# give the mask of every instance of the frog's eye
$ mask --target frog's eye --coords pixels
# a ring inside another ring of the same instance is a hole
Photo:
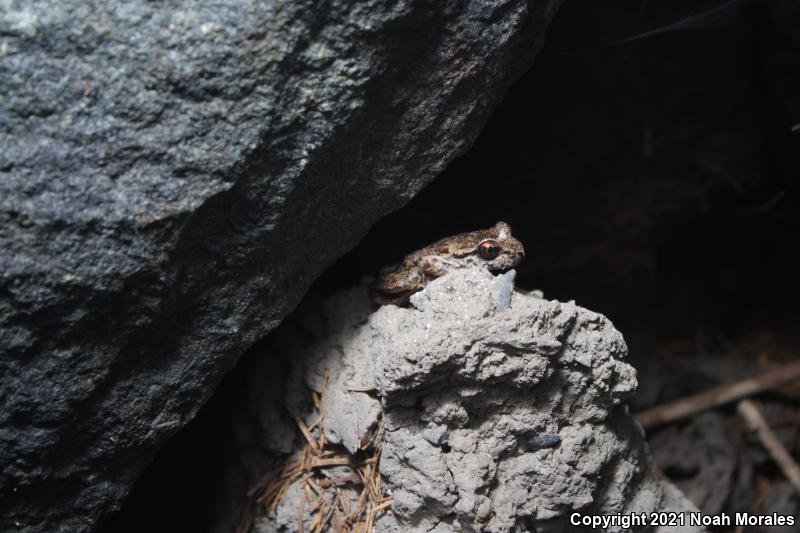
[[[501,251],[501,247],[496,241],[492,240],[484,240],[479,244],[478,249],[478,253],[483,259],[490,260],[497,258]]]

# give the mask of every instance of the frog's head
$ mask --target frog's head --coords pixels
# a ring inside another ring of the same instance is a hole
[[[520,263],[524,257],[524,248],[521,242],[512,236],[510,227],[506,222],[499,221],[492,228],[479,232],[479,238],[475,250],[484,267],[492,271],[505,270],[513,267]]]

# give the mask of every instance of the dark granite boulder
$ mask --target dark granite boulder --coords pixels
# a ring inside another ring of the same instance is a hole
[[[0,530],[81,532],[90,530],[120,502],[159,446],[192,417],[245,348],[274,328],[297,303],[316,276],[362,237],[375,220],[405,203],[472,142],[511,81],[531,65],[559,0],[370,2],[240,1],[205,5],[196,2],[8,1],[0,6],[0,492]]]

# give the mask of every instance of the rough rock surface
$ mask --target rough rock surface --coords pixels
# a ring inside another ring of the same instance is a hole
[[[317,274],[358,240],[378,217],[401,206],[471,143],[512,79],[531,65],[558,0],[370,2],[253,0],[214,3],[76,0],[4,1],[0,2],[0,292],[0,529],[84,532],[116,506],[159,445],[190,419],[243,350],[280,322]]]
[[[622,336],[605,317],[570,303],[550,301],[513,291],[513,272],[496,278],[484,270],[461,270],[438,279],[411,298],[411,307],[371,306],[362,287],[333,296],[305,325],[322,334],[316,344],[279,347],[293,377],[285,394],[287,411],[310,422],[318,416],[308,411],[309,393],[297,384],[322,392],[325,437],[355,454],[378,426],[384,433],[380,469],[387,493],[394,496],[393,511],[377,520],[378,532],[416,531],[559,532],[584,530],[569,523],[571,514],[607,515],[661,511],[698,511],[677,489],[652,475],[651,462],[640,427],[630,417],[625,402],[637,388],[635,369],[623,361],[628,352]],[[252,461],[258,450],[274,456],[291,448],[290,441],[265,440],[269,428],[280,428],[288,440],[293,423],[275,414],[265,417],[258,412],[275,411],[277,401],[251,403],[249,420],[268,420],[271,426],[239,427],[239,464],[252,465],[246,481],[240,481],[239,498],[259,474],[263,459]],[[302,494],[296,482],[274,516],[260,516],[253,529],[258,532],[297,531],[297,511]],[[262,390],[271,378],[253,373],[253,388]],[[691,527],[654,529],[658,531],[699,531]],[[375,385],[372,393],[354,392],[352,388]],[[358,490],[349,495],[355,502]]]

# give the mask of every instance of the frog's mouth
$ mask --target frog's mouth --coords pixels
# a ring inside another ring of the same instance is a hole
[[[514,253],[514,259],[510,266],[505,266],[497,259],[490,261],[484,265],[489,270],[493,272],[504,272],[516,267],[524,260],[525,256],[524,251]]]

